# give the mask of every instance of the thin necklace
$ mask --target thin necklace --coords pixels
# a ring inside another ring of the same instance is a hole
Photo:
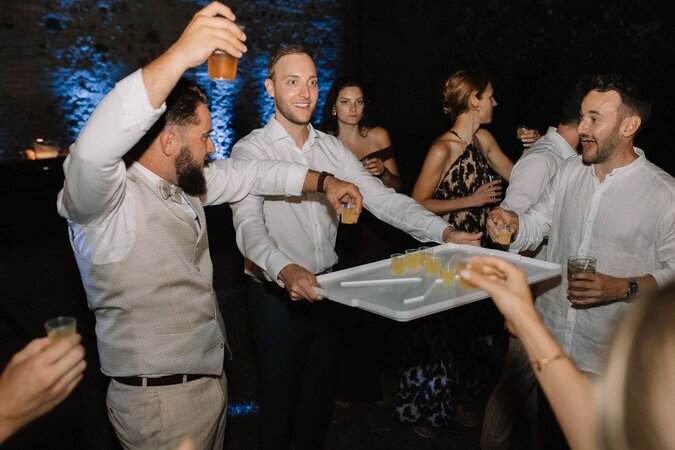
[[[472,145],[472,142],[470,142],[465,139],[456,132],[455,130],[451,129],[449,130],[462,141],[468,145]]]

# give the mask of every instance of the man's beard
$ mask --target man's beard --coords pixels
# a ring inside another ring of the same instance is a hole
[[[584,164],[588,165],[595,164],[599,164],[607,160],[615,151],[619,144],[619,138],[613,133],[607,138],[602,141],[595,140],[596,148],[596,153],[592,157],[586,158],[582,152],[582,160]]]
[[[187,147],[181,147],[180,153],[175,161],[175,165],[177,176],[177,185],[187,194],[193,196],[203,196],[207,190],[205,177],[203,171],[203,167],[197,162],[193,158]],[[204,165],[208,165],[209,160],[205,160]]]

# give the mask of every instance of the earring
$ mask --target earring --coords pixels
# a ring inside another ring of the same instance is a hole
[[[336,116],[336,110],[334,107],[332,110],[332,115],[335,116]]]

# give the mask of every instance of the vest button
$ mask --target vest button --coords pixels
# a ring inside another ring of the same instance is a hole
[[[199,266],[195,266],[195,270],[198,272],[200,272],[200,267]]]

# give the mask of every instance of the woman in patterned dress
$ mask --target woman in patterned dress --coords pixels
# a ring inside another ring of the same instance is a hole
[[[487,302],[477,302],[433,316],[419,326],[412,335],[407,351],[410,361],[395,391],[395,415],[402,422],[410,422],[419,424],[415,431],[422,436],[433,436],[434,428],[456,421],[468,426],[476,426],[480,415],[473,403],[489,390],[490,361],[494,352],[495,337],[503,333],[501,320],[493,305]],[[484,233],[483,243],[489,242],[486,230],[487,217],[491,207],[499,203],[502,197],[501,180],[492,180],[492,171],[508,182],[513,164],[500,148],[492,134],[481,126],[491,122],[493,110],[497,105],[492,84],[484,72],[477,70],[461,70],[449,77],[445,83],[443,95],[443,110],[451,118],[452,124],[449,130],[436,139],[429,150],[411,196],[428,209],[441,216],[459,230]],[[532,131],[522,138],[526,149],[538,138],[538,132]]]

